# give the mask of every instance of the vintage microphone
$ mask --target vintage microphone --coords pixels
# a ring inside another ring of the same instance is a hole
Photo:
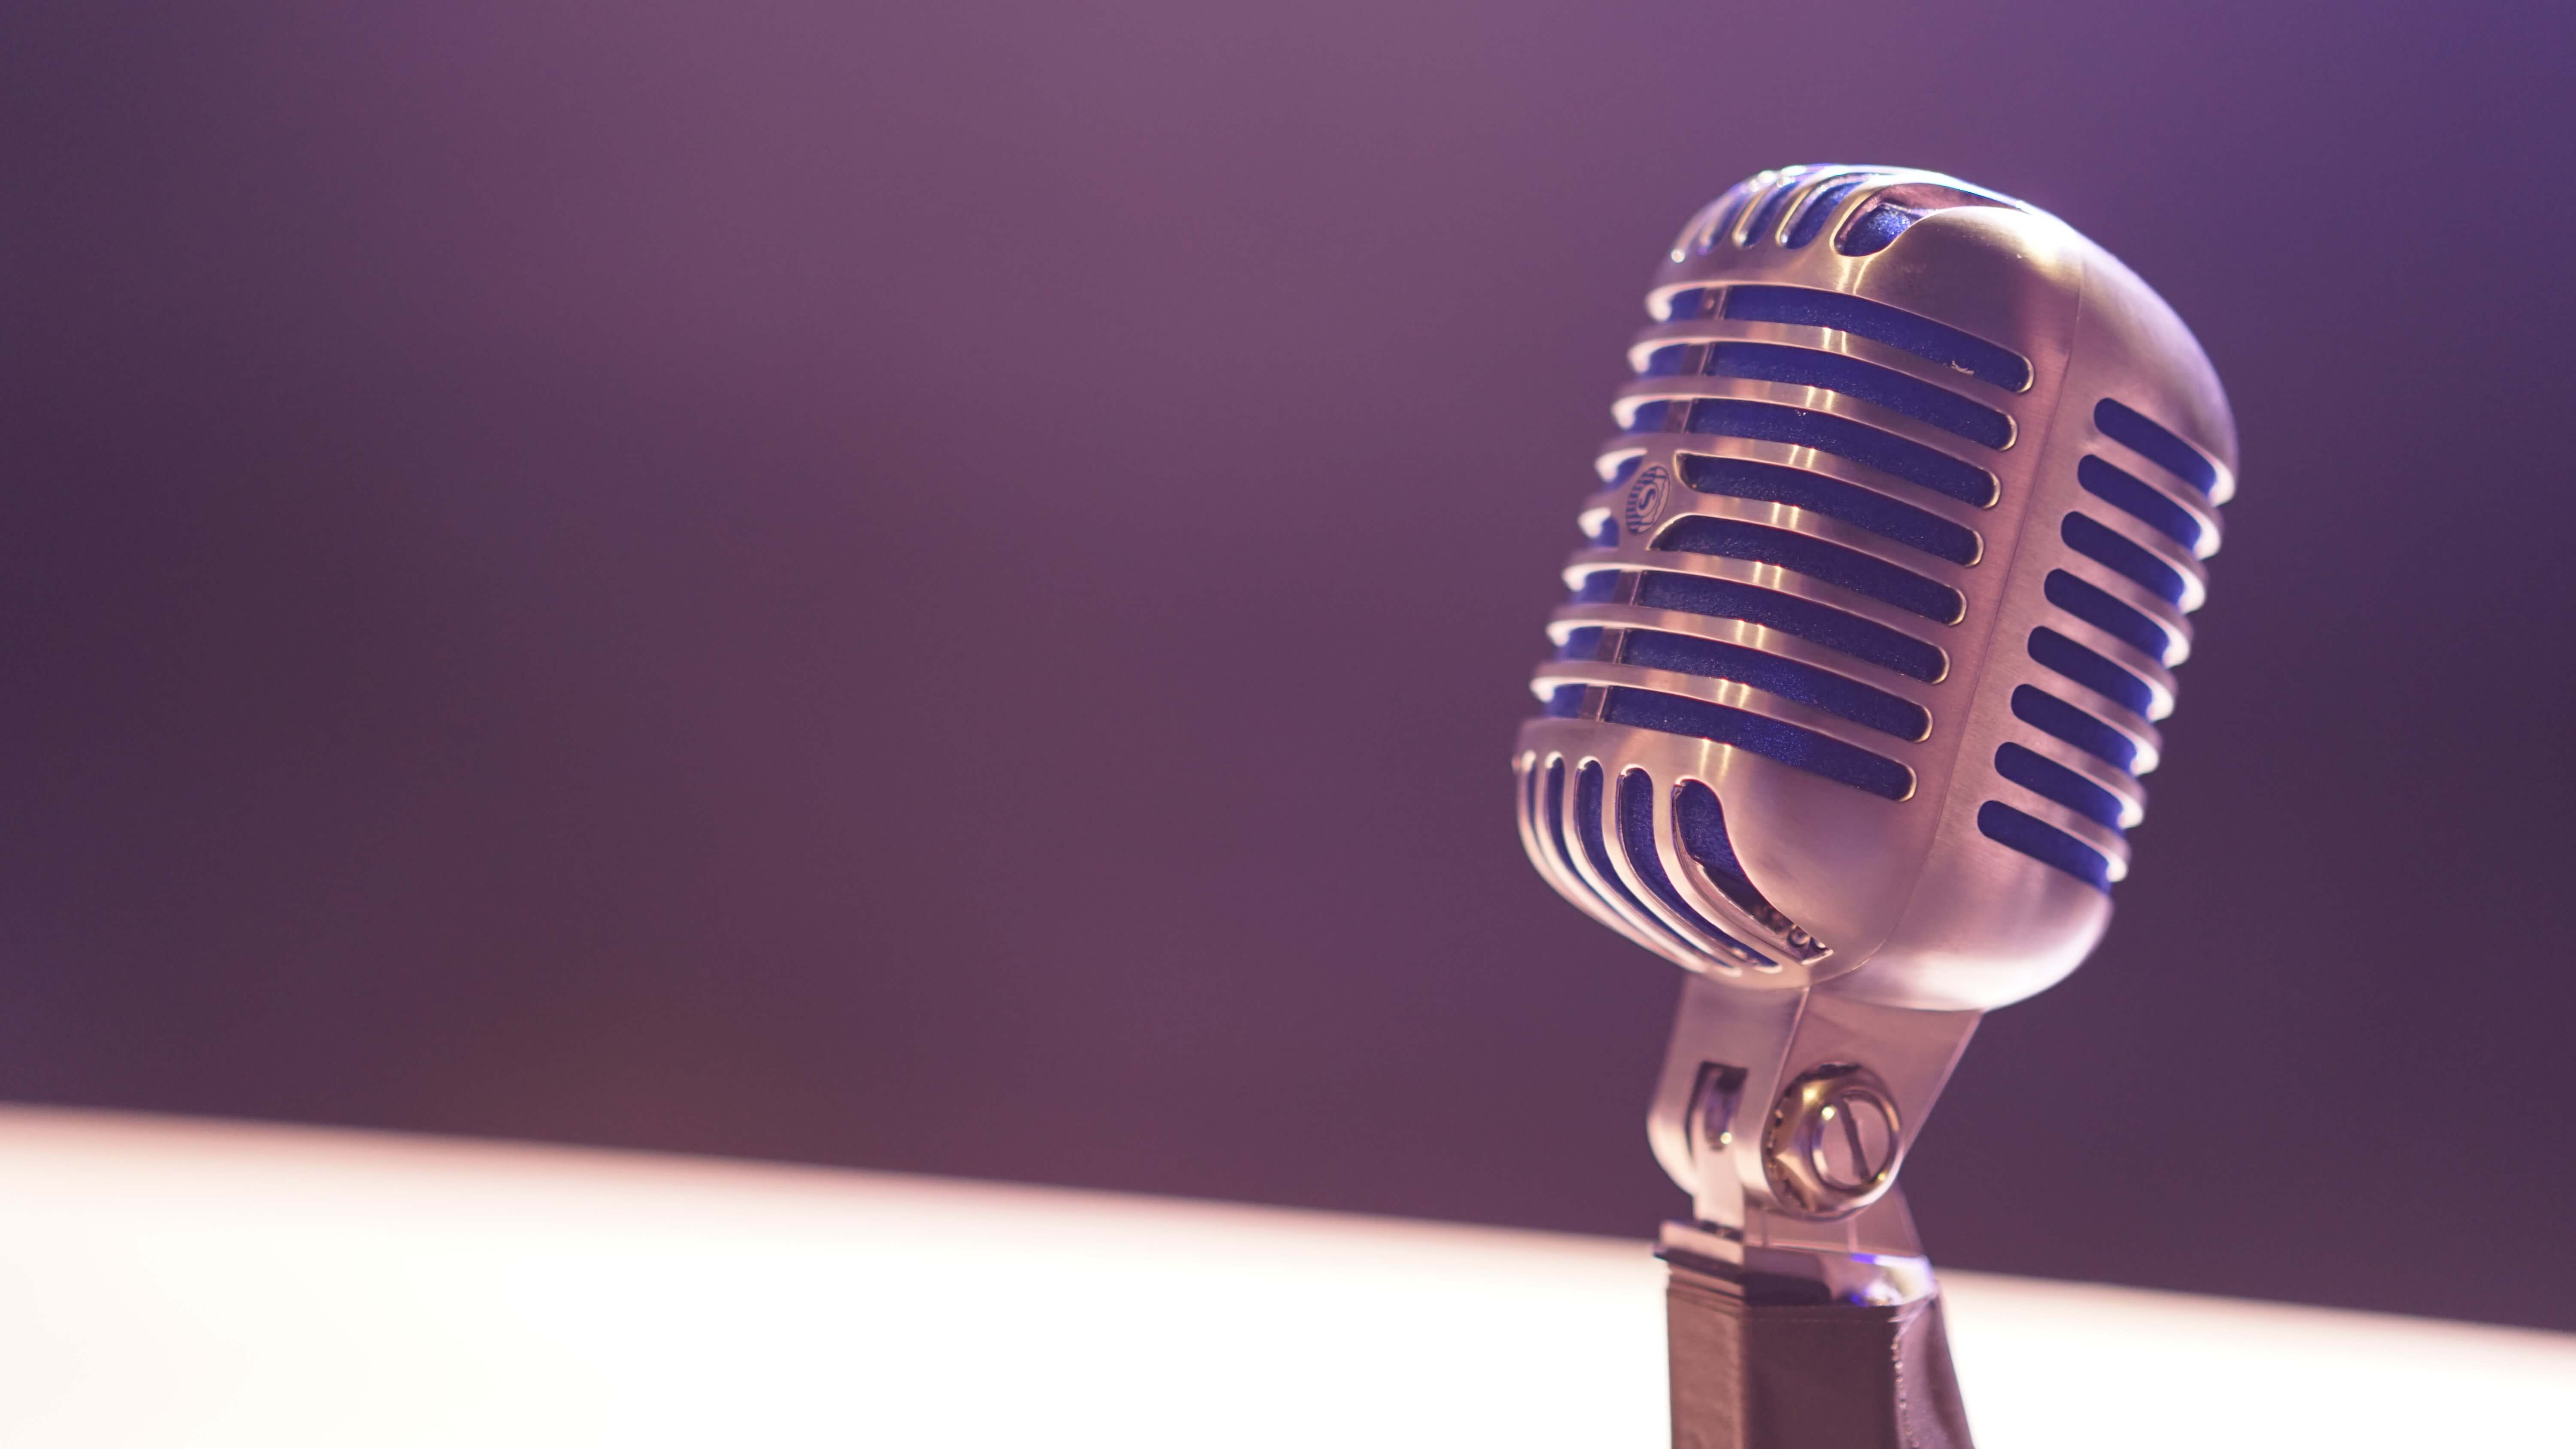
[[[2102,936],[2173,698],[2236,463],[2233,421],[2210,363],[2173,311],[2114,258],[2045,212],[1942,175],[1886,168],[1803,166],[1751,177],[1692,219],[1658,274],[1594,495],[1534,686],[1545,706],[1516,744],[1520,828],[1529,856],[1556,890],[1599,921],[1690,971],[1649,1127],[1658,1159],[1694,1199],[1694,1221],[1665,1227],[1674,1443],[1692,1449],[1935,1449],[1969,1444],[1931,1272],[1893,1179],[1980,1015],[2063,979]]]

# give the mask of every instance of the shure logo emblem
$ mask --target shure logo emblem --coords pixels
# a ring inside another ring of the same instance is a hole
[[[1642,534],[1656,521],[1662,509],[1670,484],[1670,475],[1662,465],[1653,465],[1640,470],[1627,487],[1623,511],[1626,530],[1633,534]]]

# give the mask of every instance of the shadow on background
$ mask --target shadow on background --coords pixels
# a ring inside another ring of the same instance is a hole
[[[2568,188],[2540,166],[2570,132],[2568,11],[2534,6],[1841,7],[1138,6],[1088,17],[1057,7],[116,4],[19,4],[0,25],[4,165],[0,443],[0,1092],[20,1098],[706,1150],[1643,1235],[1673,1206],[1640,1125],[1677,975],[1556,901],[1518,856],[1505,758],[1651,264],[1688,213],[1744,172],[1797,159],[1930,165],[2032,199],[2121,254],[2194,324],[2235,398],[2246,478],[2110,943],[2069,984],[1990,1019],[1907,1176],[1942,1263],[2576,1328],[2568,1053],[2570,598]]]

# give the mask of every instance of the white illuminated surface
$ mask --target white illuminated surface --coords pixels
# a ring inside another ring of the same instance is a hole
[[[1663,1446],[1661,1270],[1637,1243],[860,1173],[103,1114],[0,1109],[0,1444],[23,1446],[725,1445]],[[1947,1276],[1954,1344],[1981,1449],[2576,1444],[2576,1337],[1954,1273]]]

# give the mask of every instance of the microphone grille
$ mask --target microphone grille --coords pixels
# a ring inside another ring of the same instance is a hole
[[[2061,225],[2008,198],[1928,173],[1807,166],[1759,175],[1729,190],[1687,224],[1656,287],[1597,469],[1603,484],[1578,517],[1586,542],[1565,569],[1572,594],[1548,625],[1557,650],[1532,681],[1544,711],[1522,734],[1520,815],[1530,855],[1561,893],[1634,939],[1689,966],[1773,970],[1833,954],[1755,888],[1729,837],[1726,805],[1709,786],[1745,755],[1833,784],[1900,808],[1934,785],[1933,815],[2104,892],[2126,871],[2125,829],[2136,823],[2181,659],[2231,479],[2214,452],[2152,417],[2158,391],[2122,396],[2098,375],[2070,373],[2066,342],[1961,296],[2042,284],[2008,272],[1924,283],[1920,266],[1955,240],[1888,270],[1875,258],[1927,217],[1962,207],[2009,209],[2054,236]],[[1758,785],[1765,846],[1818,815],[1781,815],[1789,795]],[[2059,437],[2089,424],[2080,458],[2061,468]],[[1851,821],[1897,817],[1852,815],[1800,786],[1806,805]],[[1928,848],[1934,826],[1900,827]]]

